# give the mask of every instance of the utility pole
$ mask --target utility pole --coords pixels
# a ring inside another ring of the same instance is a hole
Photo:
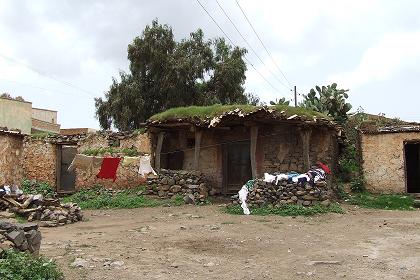
[[[294,86],[294,95],[295,107],[297,107],[297,93],[296,86]]]

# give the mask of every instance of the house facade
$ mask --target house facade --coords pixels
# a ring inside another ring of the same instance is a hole
[[[306,112],[298,112],[292,107],[247,107],[243,109],[227,106],[225,111],[219,114],[207,116],[200,114],[200,118],[194,115],[178,116],[175,109],[171,116],[171,110],[149,120],[148,127],[154,159],[154,169],[191,170],[196,170],[205,174],[214,192],[223,194],[236,193],[246,181],[255,178],[262,177],[264,173],[285,172],[294,171],[304,173],[318,161],[325,163],[335,171],[337,170],[338,147],[338,140],[341,136],[341,131],[333,122],[326,118]],[[194,110],[209,111],[205,106]],[[223,111],[224,107],[216,109]]]
[[[388,126],[361,126],[359,133],[359,137],[361,157],[361,164],[366,187],[369,191],[379,193],[420,193],[420,124],[407,124]]]

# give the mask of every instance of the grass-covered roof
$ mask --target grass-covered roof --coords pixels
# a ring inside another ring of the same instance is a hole
[[[149,124],[184,122],[189,122],[197,124],[212,124],[216,118],[218,123],[224,116],[237,116],[241,117],[250,116],[259,112],[265,112],[267,116],[273,119],[283,119],[283,120],[291,118],[297,120],[316,122],[318,120],[331,122],[331,119],[327,116],[321,113],[303,108],[299,107],[293,107],[284,105],[264,106],[242,105],[225,105],[215,104],[217,105],[205,106],[194,106],[173,108],[155,115],[151,117],[148,121]]]

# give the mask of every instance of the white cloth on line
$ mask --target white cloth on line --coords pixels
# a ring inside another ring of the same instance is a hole
[[[249,192],[247,187],[244,185],[238,193],[240,202],[241,202],[241,206],[245,215],[250,215],[250,211],[246,203],[248,192]]]
[[[143,176],[147,175],[151,173],[155,175],[157,175],[157,174],[153,169],[151,166],[150,161],[150,155],[144,155],[146,156],[141,156],[140,159],[139,174]]]

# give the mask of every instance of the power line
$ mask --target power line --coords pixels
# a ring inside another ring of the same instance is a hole
[[[218,0],[216,0],[217,3],[219,7],[230,22],[234,27],[239,34],[251,50],[264,66],[268,67],[267,68],[274,77],[284,86],[288,89],[290,88],[280,79],[274,74],[264,62],[257,53],[252,47],[248,41],[243,35],[237,27],[236,25],[231,19],[227,13],[220,4]]]
[[[53,92],[65,95],[72,95],[72,93],[62,91],[54,89],[47,88],[38,86],[35,86],[25,83],[13,80],[11,80],[0,78],[0,81],[6,81],[4,82],[14,83],[31,88],[38,89],[49,92]],[[78,94],[82,94],[83,93],[75,92]]]
[[[56,78],[50,75],[27,64],[21,62],[13,58],[7,56],[0,53],[0,56],[7,60],[17,64],[21,65],[30,70],[40,75],[56,81],[63,84],[78,90],[93,97],[94,97],[97,95],[77,86],[70,83]]]
[[[232,45],[236,46],[230,38],[217,22],[213,17],[202,4],[200,1],[201,0],[196,0],[198,3],[212,20],[217,26]],[[272,83],[267,80],[245,56],[244,57],[244,58],[263,79],[275,90],[280,93],[281,93],[277,88],[272,85]]]
[[[287,79],[285,75],[278,65],[275,61],[268,49],[265,45],[260,37],[253,26],[249,19],[246,15],[244,11],[237,0],[235,0],[242,13],[251,27],[254,33],[257,37],[260,42],[271,59],[274,64],[287,82],[288,82],[289,86],[292,86],[288,79]]]

